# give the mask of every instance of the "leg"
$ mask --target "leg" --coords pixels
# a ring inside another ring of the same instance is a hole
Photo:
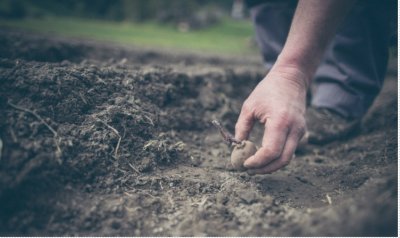
[[[361,118],[366,112],[381,89],[386,70],[388,55],[389,33],[389,1],[359,1],[350,13],[343,24],[327,51],[324,59],[317,72],[314,80],[316,88],[315,94],[312,101],[312,106],[317,107],[327,108],[332,110],[347,118]]]
[[[387,67],[389,38],[389,1],[359,1],[349,14],[327,51],[324,59],[316,73],[314,83],[315,88],[311,107],[307,109],[308,142],[315,144],[323,144],[335,140],[341,139],[353,134],[359,126],[360,120],[366,112],[381,88]]]

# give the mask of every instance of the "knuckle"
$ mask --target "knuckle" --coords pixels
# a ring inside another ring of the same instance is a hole
[[[250,103],[247,99],[243,104],[241,109],[242,113],[246,115],[250,114],[252,109],[252,106],[251,101]]]
[[[301,137],[305,134],[306,130],[306,127],[304,126],[298,126],[294,128],[294,130],[295,134],[296,134],[300,137]]]
[[[297,134],[300,137],[304,136],[304,135],[306,132],[306,126],[305,122],[301,121],[297,123],[296,124],[292,129],[296,135]]]
[[[288,128],[292,123],[292,119],[289,114],[290,113],[285,112],[281,112],[279,115],[279,120],[276,121],[276,127],[281,129],[284,128]]]
[[[288,121],[291,119],[291,114],[287,111],[283,111],[280,113],[280,117],[285,120]]]
[[[276,120],[275,127],[280,129],[281,128],[285,127],[287,123],[285,119],[281,118],[283,119],[281,119],[277,121]]]

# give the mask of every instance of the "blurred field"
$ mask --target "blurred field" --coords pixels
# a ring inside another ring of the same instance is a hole
[[[141,23],[125,22],[115,22],[96,20],[92,20],[77,18],[53,17],[47,17],[36,19],[0,20],[0,26],[3,26],[38,32],[51,33],[63,36],[69,36],[121,43],[154,48],[173,49],[196,52],[206,52],[233,55],[246,55],[257,54],[257,50],[252,42],[253,29],[250,21],[241,20],[237,21],[226,18],[217,24],[208,28],[194,31],[181,32],[177,27],[166,25],[162,25],[152,22]]]

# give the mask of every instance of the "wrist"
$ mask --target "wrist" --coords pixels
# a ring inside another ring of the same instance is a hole
[[[288,61],[284,62],[278,59],[277,61],[272,68],[270,72],[273,72],[279,74],[283,78],[287,80],[290,80],[292,84],[294,84],[300,89],[306,91],[310,85],[312,76],[307,72],[304,69],[304,68],[297,64],[293,63],[289,63]]]
[[[321,58],[323,54],[323,50],[313,46],[312,50],[307,50],[300,47],[290,47],[294,44],[286,45],[278,57],[277,61],[276,61],[275,65],[280,68],[290,68],[293,70],[295,69],[304,75],[306,82],[307,88],[311,83],[312,79],[319,64]]]

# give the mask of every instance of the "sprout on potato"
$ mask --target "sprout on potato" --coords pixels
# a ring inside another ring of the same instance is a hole
[[[212,122],[219,130],[224,139],[228,144],[233,145],[233,149],[231,155],[231,163],[234,169],[236,169],[242,171],[246,169],[243,165],[244,165],[245,160],[247,159],[256,153],[257,149],[256,145],[252,142],[248,140],[240,141],[236,139],[225,129],[222,126],[217,120],[213,120]]]
[[[233,150],[231,154],[231,163],[234,168],[238,170],[244,170],[246,169],[243,165],[246,159],[247,159],[256,153],[257,149],[254,143],[248,140],[245,140],[240,143],[233,146]]]

